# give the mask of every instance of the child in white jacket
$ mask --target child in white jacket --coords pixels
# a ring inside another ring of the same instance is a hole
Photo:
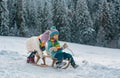
[[[38,36],[32,37],[27,39],[26,44],[26,48],[28,53],[32,53],[27,57],[27,63],[36,63],[36,65],[40,58],[42,58],[45,66],[45,59],[43,57],[43,52],[45,49],[45,44],[49,38],[49,31],[47,31],[45,32],[39,36],[37,37]],[[37,59],[38,60],[34,61],[34,57],[36,55]]]

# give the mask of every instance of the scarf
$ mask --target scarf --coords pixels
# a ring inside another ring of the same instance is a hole
[[[57,48],[57,50],[60,50],[61,49],[60,44],[61,43],[57,42],[59,41],[52,38],[49,40],[52,42],[52,46]]]
[[[40,43],[39,46],[42,51],[46,50],[45,49],[45,43],[42,42],[39,36],[38,38]]]

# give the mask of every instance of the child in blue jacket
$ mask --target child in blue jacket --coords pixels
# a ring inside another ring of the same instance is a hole
[[[73,68],[77,68],[79,66],[77,65],[76,65],[74,60],[71,54],[64,52],[63,53],[63,49],[67,48],[68,46],[66,44],[62,46],[64,47],[61,47],[59,42],[58,39],[59,33],[55,28],[55,26],[53,31],[51,28],[50,37],[50,38],[47,43],[48,43],[48,51],[52,58],[56,58],[57,60],[56,65],[58,65],[62,64],[62,60],[65,59],[71,60],[70,61],[70,62]]]

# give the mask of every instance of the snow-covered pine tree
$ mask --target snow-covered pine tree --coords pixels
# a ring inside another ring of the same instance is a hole
[[[68,20],[70,27],[71,34],[70,32],[71,38],[70,37],[71,41],[72,42],[76,42],[77,44],[78,40],[77,42],[78,36],[77,38],[78,34],[76,34],[78,30],[78,27],[76,27],[76,22],[77,24],[76,19],[76,12],[77,0],[70,0],[68,6],[68,18],[67,16]]]
[[[86,0],[87,2],[88,9],[92,20],[95,31],[95,35],[96,33],[95,37],[97,37],[97,35],[99,28],[99,18],[101,11],[102,1],[104,0],[91,0],[93,1],[89,0]]]
[[[37,26],[37,6],[35,1],[31,0],[27,0],[23,2],[24,6],[23,4],[23,22],[25,23],[23,23],[25,27],[25,31],[27,36],[39,35],[38,34],[38,32],[37,29],[38,31]]]
[[[57,29],[58,29],[60,33],[60,38],[59,36],[60,40],[67,41],[68,40],[69,42],[69,38],[70,39],[68,34],[70,34],[69,31],[70,33],[69,22],[68,24],[67,13],[66,8],[64,0],[52,0],[52,2],[53,8],[52,6],[53,19],[52,17],[53,23],[56,27],[57,25]]]
[[[63,22],[63,27],[62,25],[60,29],[61,31],[61,37],[62,35],[61,39],[62,37],[64,41],[72,42],[71,41],[71,34],[72,30],[71,32],[72,27],[70,23],[71,23],[70,19],[71,20],[69,13],[69,9],[68,8],[65,0],[62,0],[63,5],[62,3],[63,9],[63,20],[62,18]]]
[[[24,27],[24,31],[26,36],[29,37],[34,34],[31,32],[33,32],[32,29],[30,17],[31,15],[30,14],[30,10],[32,5],[30,4],[30,0],[28,1],[29,0],[25,0],[25,2],[24,0],[22,4],[23,4],[22,8],[23,6],[22,11],[23,9],[22,13],[24,13],[22,15],[23,19],[23,23],[22,23]]]
[[[15,0],[7,0],[7,7],[9,14],[9,35],[14,36],[18,35],[18,33],[16,21],[17,19],[16,20],[17,16],[17,1]]]
[[[28,17],[27,12],[27,11],[26,7],[27,3],[28,2],[24,1],[22,3],[22,25],[24,28],[24,34],[26,37],[30,36],[28,34],[29,29],[28,31],[27,19],[27,15]]]
[[[8,27],[9,23],[9,19],[8,16],[9,18],[7,8],[7,2],[2,0],[0,2],[0,35],[5,35],[5,36],[9,35],[9,25]]]
[[[97,42],[99,43],[96,43],[102,46],[108,46],[109,42],[113,39],[115,31],[113,28],[114,28],[113,25],[112,19],[110,13],[108,5],[106,1],[104,1],[101,14],[100,19],[99,23],[100,21],[100,25],[98,35]]]
[[[117,33],[115,34],[120,34],[120,1],[119,0],[115,0],[114,5],[115,10],[114,15],[115,13],[114,17],[115,15],[114,19],[115,17],[114,24],[117,29]]]
[[[52,22],[52,17],[50,3],[49,2],[45,2],[44,5],[44,7],[42,13],[42,17],[41,15],[42,19],[42,22],[41,20],[42,24],[42,33],[46,31],[45,30],[49,29],[50,27],[50,25],[51,27],[53,23]]]
[[[23,9],[22,4],[22,0],[17,0],[17,10],[16,23],[19,34],[19,36],[25,36],[24,28],[25,28],[23,24],[22,25],[23,21],[22,11]]]
[[[117,46],[119,49],[120,47],[120,1],[118,0],[114,0],[115,13],[115,17],[113,18],[115,18],[114,23],[115,28],[116,26],[116,30],[114,31],[116,31],[115,36],[116,34]]]
[[[90,16],[90,14],[88,10],[88,6],[87,5],[86,0],[78,0],[78,2],[76,10],[76,22],[77,20],[76,26],[78,30],[76,32],[77,36],[75,37],[78,37],[78,41],[77,39],[78,43],[87,44],[93,44],[95,41],[94,35],[95,37],[94,33],[95,35],[95,30],[93,28],[93,24],[92,20]]]
[[[42,11],[42,6],[40,1],[38,1],[38,5],[39,4],[37,8],[37,15],[36,13],[37,17],[36,19],[38,19],[36,21],[37,25],[36,30],[37,28],[37,33],[38,35],[42,34],[42,19],[43,21],[42,15],[43,9]]]
[[[0,2],[0,26],[2,31],[1,22],[2,24],[2,15],[3,9],[2,0]]]
[[[37,20],[37,14],[36,16],[37,12],[37,6],[35,1],[34,0],[30,0],[29,3],[29,8],[28,6],[29,10],[29,20],[30,32],[28,32],[32,35],[38,35],[37,32],[38,32],[37,29],[37,22],[36,24]]]

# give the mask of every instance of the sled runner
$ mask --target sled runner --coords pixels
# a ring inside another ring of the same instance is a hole
[[[56,61],[57,61],[56,58],[52,58],[48,55],[46,56],[44,56],[44,58],[48,58],[52,59],[52,64],[50,65],[38,64],[34,63],[36,62],[30,64],[41,67],[46,67],[44,68],[48,67],[57,68],[55,65]],[[70,60],[63,60],[65,64],[65,66],[63,63],[63,66],[59,67],[59,69],[67,69],[68,68],[70,64]]]
[[[68,68],[70,64],[70,60],[68,60],[67,64],[63,67],[61,68],[63,69],[67,69]]]
[[[39,64],[33,63],[33,65],[41,67],[50,67],[47,65]]]
[[[48,55],[43,57],[48,58],[50,58],[52,59],[52,65],[51,66],[45,65],[45,67],[53,67],[54,68],[55,67],[56,69],[55,64],[57,60],[56,58],[51,58],[51,56]],[[65,61],[65,65],[62,66],[61,69],[67,69],[68,68],[70,64],[70,60],[62,60]]]

